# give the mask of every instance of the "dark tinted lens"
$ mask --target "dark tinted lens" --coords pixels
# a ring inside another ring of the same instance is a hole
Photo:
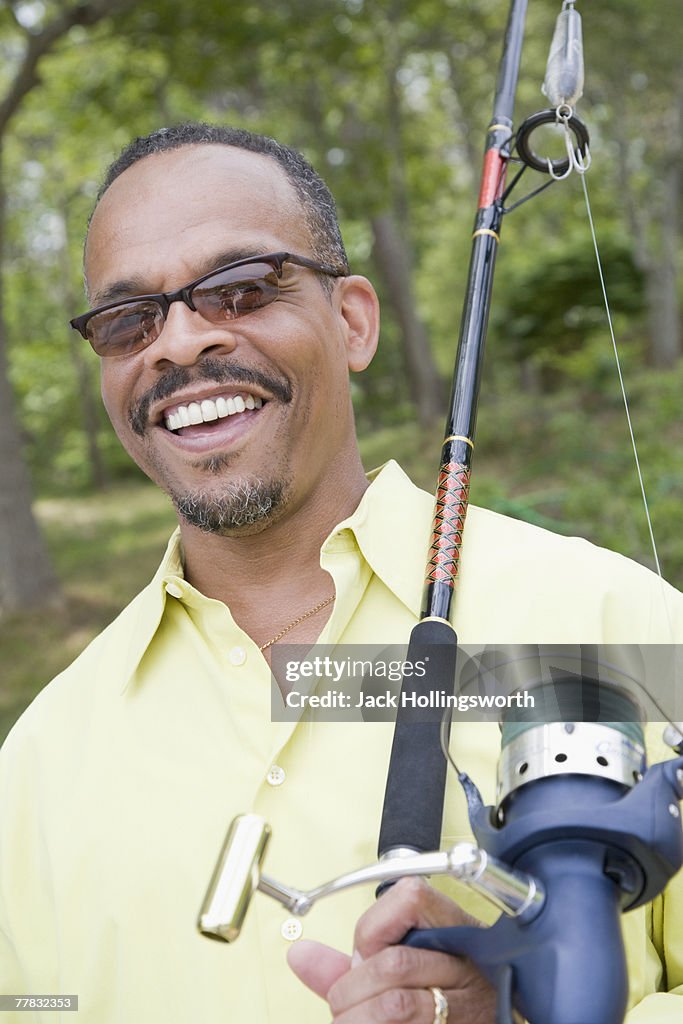
[[[216,323],[237,318],[255,310],[261,309],[276,299],[278,295],[278,275],[271,265],[257,263],[220,272],[204,280],[193,289],[191,296],[196,309],[209,321]]]
[[[163,322],[163,315],[160,306],[154,302],[132,302],[123,304],[97,314],[87,322],[86,331],[93,348],[99,355],[122,355],[131,354],[142,349],[153,342],[159,335]]]

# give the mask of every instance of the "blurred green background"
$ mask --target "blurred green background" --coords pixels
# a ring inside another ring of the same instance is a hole
[[[375,281],[383,304],[382,348],[370,370],[352,382],[363,453],[368,468],[396,456],[421,485],[433,489],[464,285],[483,143],[507,13],[505,0],[245,0],[237,6],[209,0],[193,8],[176,0],[31,1],[0,4],[0,275],[0,474],[0,738],[33,695],[82,648],[152,575],[174,520],[166,499],[142,479],[118,445],[99,403],[97,358],[65,322],[86,307],[81,286],[81,243],[102,170],[131,137],[169,123],[198,118],[240,125],[276,136],[304,151],[333,188],[353,269]],[[653,565],[579,182],[575,176],[522,207],[506,221],[497,272],[471,500],[563,533],[576,533]],[[663,571],[675,585],[683,585],[683,425],[679,256],[683,87],[683,19],[674,0],[596,0],[583,9],[587,75],[580,112],[591,130],[593,163],[588,182]],[[540,86],[559,1],[531,0],[516,113],[518,120],[546,105]],[[519,197],[541,182],[529,172],[519,185]]]

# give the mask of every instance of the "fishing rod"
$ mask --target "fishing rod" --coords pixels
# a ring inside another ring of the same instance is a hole
[[[415,710],[421,699],[428,707],[428,695],[446,692],[455,675],[458,638],[450,620],[457,584],[462,540],[467,511],[478,402],[496,260],[506,200],[528,166],[550,175],[550,180],[522,202],[569,174],[573,165],[585,166],[589,163],[588,132],[571,107],[582,91],[583,69],[579,13],[566,1],[557,23],[546,74],[546,88],[556,107],[531,115],[513,136],[514,107],[528,0],[513,0],[509,13],[490,123],[487,130],[482,175],[472,237],[471,254],[437,487],[435,512],[423,591],[421,620],[413,629],[406,659],[413,664],[429,655],[427,672],[421,678],[409,677],[404,680],[391,753],[378,846],[379,857],[400,856],[401,851],[427,851],[439,846],[447,765],[442,750],[441,722],[433,712]],[[560,124],[575,140],[566,158],[551,159],[538,156],[532,146],[533,131],[547,123]],[[506,180],[514,145],[521,168],[507,191]]]
[[[521,57],[527,0],[512,0],[493,106],[493,115],[487,131],[484,162],[473,234],[470,262],[437,487],[435,512],[423,591],[421,619],[412,631],[406,659],[413,664],[424,659],[429,669],[422,678],[405,678],[392,744],[378,846],[380,858],[436,849],[440,842],[447,763],[442,753],[440,717],[419,710],[419,698],[448,688],[447,680],[454,680],[457,655],[457,636],[449,619],[458,575],[461,546],[468,502],[477,410],[495,266],[503,213],[502,199],[512,136],[514,102]]]
[[[443,722],[428,696],[454,690],[458,644],[451,620],[467,506],[479,391],[497,251],[503,216],[574,170],[583,175],[590,165],[588,132],[573,110],[584,86],[580,18],[573,0],[564,0],[551,46],[543,89],[551,104],[513,129],[514,102],[521,56],[527,0],[512,0],[486,145],[447,424],[441,454],[433,529],[427,563],[420,620],[412,631],[406,661],[429,665],[426,675],[403,678],[381,822],[378,863],[346,874],[310,891],[296,889],[262,873],[271,827],[258,815],[243,815],[233,820],[199,915],[198,926],[203,935],[228,942],[236,940],[255,892],[260,890],[295,914],[305,914],[316,901],[358,884],[387,884],[409,875],[448,875],[483,894],[502,914],[494,926],[420,930],[406,936],[406,944],[469,957],[498,990],[497,1023],[512,1024],[514,1008],[531,1024],[622,1024],[627,998],[627,974],[619,914],[654,899],[683,863],[683,840],[678,803],[683,796],[683,733],[674,727],[663,737],[679,757],[647,766],[640,705],[610,674],[598,652],[585,646],[573,660],[560,650],[548,653],[550,671],[540,671],[534,679],[535,706],[530,714],[512,709],[503,717],[496,807],[486,807],[474,783],[460,771],[474,840],[439,852],[448,752],[448,720]],[[559,159],[538,154],[533,134],[546,123],[560,127],[567,154]],[[546,174],[549,180],[510,206],[504,204],[528,167]],[[508,186],[507,171],[512,161],[519,168]]]
[[[512,1024],[514,1006],[530,1024],[622,1024],[627,1005],[628,981],[620,915],[655,898],[683,864],[683,841],[678,803],[683,793],[683,758],[647,767],[641,708],[629,693],[617,685],[589,648],[582,648],[578,660],[562,667],[562,656],[550,655],[551,671],[534,679],[534,711],[503,714],[496,806],[486,807],[473,781],[453,763],[466,796],[471,829],[478,846],[507,877],[506,884],[521,899],[516,907],[509,902],[492,928],[462,927],[414,931],[403,940],[409,945],[469,957],[497,989],[497,1024]],[[583,176],[590,166],[589,133],[573,110],[584,89],[581,20],[572,0],[564,0],[551,45],[543,91],[553,105],[528,117],[513,135],[513,112],[528,0],[512,0],[486,145],[445,438],[443,445],[420,623],[412,630],[407,661],[431,654],[424,677],[404,679],[391,755],[379,839],[380,864],[406,865],[440,844],[450,721],[415,711],[416,697],[453,690],[458,639],[450,621],[467,509],[477,407],[495,265],[503,216],[575,170]],[[538,155],[532,142],[537,128],[555,123],[563,133],[567,156],[558,160]],[[548,181],[508,208],[504,205],[527,167],[548,175]],[[672,727],[664,738],[679,756],[683,751],[682,732]],[[477,888],[495,904],[498,888],[486,880]],[[509,186],[505,187],[510,160],[521,166]]]

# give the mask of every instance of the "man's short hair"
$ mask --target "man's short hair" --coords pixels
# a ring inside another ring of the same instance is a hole
[[[302,154],[272,138],[240,128],[199,122],[190,122],[159,129],[145,136],[138,137],[126,146],[116,160],[108,167],[97,195],[97,203],[117,177],[138,161],[148,156],[177,149],[187,145],[224,145],[271,157],[280,165],[300,200],[306,223],[310,233],[313,252],[316,259],[348,273],[348,261],[338,222],[336,205],[328,186]]]

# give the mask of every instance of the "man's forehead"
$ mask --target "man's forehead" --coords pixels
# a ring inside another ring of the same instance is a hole
[[[86,243],[85,266],[90,290],[110,285],[114,276],[138,275],[159,256],[166,261],[187,254],[187,268],[192,274],[198,258],[211,257],[212,253],[247,246],[265,251],[288,249],[295,251],[308,243],[308,232],[297,195],[281,167],[270,157],[223,145],[188,145],[179,149],[146,156],[122,173],[104,194],[92,218]]]
[[[157,207],[166,205],[175,212],[213,206],[236,199],[242,204],[289,206],[296,203],[296,194],[283,169],[268,155],[246,151],[236,147],[214,144],[193,144],[143,157],[116,178],[100,201],[93,215],[91,226],[114,213],[117,218],[134,217],[139,208],[151,204]]]

